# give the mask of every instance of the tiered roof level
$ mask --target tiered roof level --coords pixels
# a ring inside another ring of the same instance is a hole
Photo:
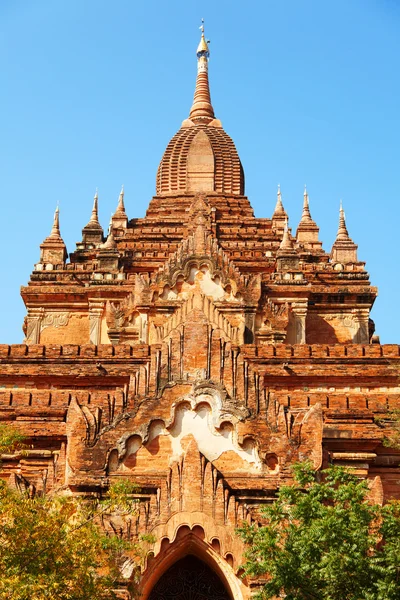
[[[212,280],[222,281],[214,256],[220,255],[223,264],[232,264],[236,270],[236,277],[225,277],[218,303],[233,323],[243,321],[241,342],[267,343],[259,332],[266,326],[266,303],[288,307],[288,323],[282,340],[291,343],[368,343],[371,337],[370,310],[377,294],[376,288],[371,287],[364,263],[357,259],[357,247],[348,235],[342,207],[338,234],[330,254],[323,251],[318,227],[311,217],[308,191],[304,191],[302,216],[294,237],[291,233],[279,186],[276,205],[271,219],[256,218],[245,192],[244,172],[234,143],[225,131],[212,106],[208,74],[209,49],[203,28],[197,52],[197,76],[193,103],[188,117],[168,144],[157,171],[156,191],[143,218],[127,218],[123,187],[112,219],[107,242],[98,217],[98,195],[96,191],[91,218],[82,231],[82,238],[68,260],[64,243],[59,232],[58,217],[51,234],[42,244],[40,258],[22,295],[27,308],[26,343],[49,342],[60,339],[60,327],[42,324],[55,322],[51,315],[58,313],[68,314],[68,324],[63,326],[63,340],[82,343],[132,343],[132,339],[151,343],[153,328],[172,316],[183,296],[175,290],[174,303],[159,303],[165,293],[156,281],[167,262],[182,254],[182,247],[188,248],[194,234],[192,224],[193,206],[202,198],[201,226],[207,241],[204,257]],[[138,318],[140,332],[132,336],[122,332],[117,336],[107,316],[107,306],[129,305],[130,315],[120,319],[125,330]],[[252,294],[246,293],[235,279],[243,275],[254,289]],[[145,303],[137,289],[143,288],[143,280],[150,290]],[[202,269],[200,258],[192,247],[197,268]]]

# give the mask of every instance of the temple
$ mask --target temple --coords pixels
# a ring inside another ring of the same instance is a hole
[[[234,529],[244,521],[262,522],[261,507],[273,501],[280,484],[291,482],[291,464],[308,458],[318,471],[330,462],[348,466],[370,482],[371,495],[378,503],[400,494],[399,453],[383,444],[382,414],[399,407],[399,345],[380,345],[369,314],[377,295],[346,226],[344,210],[340,207],[336,240],[328,253],[323,249],[318,226],[312,218],[308,190],[304,189],[302,215],[294,235],[278,187],[276,203],[271,201],[271,218],[257,218],[245,193],[244,172],[235,145],[213,110],[208,75],[209,47],[203,30],[197,52],[197,74],[192,109],[168,145],[157,170],[156,191],[144,217],[128,217],[122,188],[107,233],[99,223],[97,190],[90,218],[70,258],[61,235],[58,209],[49,235],[40,246],[40,255],[28,283],[21,291],[26,310],[23,345],[0,345],[0,419],[16,426],[29,437],[30,451],[3,457],[1,473],[12,485],[44,494],[61,487],[73,494],[103,494],[113,480],[126,477],[138,483],[138,512],[129,531],[120,527],[120,535],[153,534],[140,560],[129,556],[121,574],[120,594],[130,599],[135,573],[140,570],[140,598],[211,598],[247,600],[263,582],[242,578],[243,544]],[[193,574],[180,588],[190,592],[173,591],[189,572]]]

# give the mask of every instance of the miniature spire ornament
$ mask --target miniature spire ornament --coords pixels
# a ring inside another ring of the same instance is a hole
[[[121,191],[119,197],[118,203],[117,210],[116,212],[125,213],[124,198],[124,187],[122,184]]]
[[[345,240],[350,240],[350,239],[346,225],[345,219],[345,215],[344,210],[342,205],[342,201],[340,201],[339,218],[339,224],[336,239],[336,241]]]
[[[305,185],[304,191],[303,198],[303,209],[302,211],[301,222],[313,221],[312,220],[309,208],[309,201],[308,194],[306,186]]]
[[[357,246],[350,237],[347,228],[345,218],[345,214],[342,206],[342,202],[340,200],[339,219],[339,224],[336,238],[331,251],[331,262],[347,264],[357,262]]]
[[[40,264],[46,263],[56,265],[61,265],[65,263],[67,256],[67,250],[60,233],[59,218],[59,207],[57,206],[54,215],[52,228],[50,234],[43,242],[40,246],[41,253],[40,254]]]
[[[98,214],[98,192],[96,187],[96,191],[94,197],[93,206],[90,219],[86,226],[82,229],[82,240],[84,244],[92,244],[97,245],[103,241],[103,229],[99,221]]]
[[[283,205],[282,200],[280,185],[279,183],[278,185],[277,196],[277,200],[274,212],[274,214],[276,213],[280,213],[285,212]]]
[[[309,198],[306,186],[305,185],[303,196],[303,206],[301,218],[296,233],[296,240],[304,252],[309,253],[310,250],[315,251],[322,252],[322,243],[318,240],[319,228],[313,219],[312,219],[309,207]]]
[[[290,237],[288,227],[288,221],[286,218],[284,228],[283,237],[279,248],[279,252],[283,250],[293,250],[293,243]]]
[[[124,186],[122,185],[118,200],[118,203],[116,211],[111,217],[110,226],[109,231],[111,227],[115,231],[117,231],[117,235],[121,235],[123,232],[118,230],[126,229],[128,221],[124,203]]]
[[[54,215],[53,223],[52,227],[51,232],[47,239],[54,239],[61,240],[60,230],[59,225],[59,208],[57,204],[57,206]]]
[[[100,225],[98,217],[98,191],[96,187],[96,189],[93,205],[92,212],[89,223],[95,223],[96,225]]]
[[[280,186],[278,183],[277,199],[273,215],[272,216],[272,228],[274,232],[281,231],[284,229],[288,216],[283,206]]]
[[[299,258],[290,235],[288,225],[288,221],[286,217],[284,228],[282,240],[276,255],[277,259],[277,270],[282,272],[283,271],[288,271],[297,270],[299,263]]]
[[[207,123],[214,119],[214,111],[211,103],[211,99],[208,76],[208,61],[210,54],[207,40],[205,39],[204,32],[204,19],[202,19],[201,32],[201,38],[197,50],[197,56],[198,64],[196,84],[193,102],[190,112],[189,119],[194,122],[202,122]]]
[[[101,248],[102,250],[106,250],[113,249],[117,247],[114,237],[111,225],[110,226],[109,231],[106,242],[102,244]]]

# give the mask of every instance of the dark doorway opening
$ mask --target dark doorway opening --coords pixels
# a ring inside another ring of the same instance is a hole
[[[215,572],[203,562],[193,555],[188,555],[175,563],[163,574],[154,587],[150,595],[148,600],[231,600],[230,596],[221,580]]]

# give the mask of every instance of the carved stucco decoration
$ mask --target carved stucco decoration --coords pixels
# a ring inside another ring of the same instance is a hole
[[[357,323],[353,315],[352,314],[334,313],[333,314],[325,313],[323,316],[324,319],[329,322],[332,321],[342,321],[343,325],[344,326],[350,329],[355,330],[357,327]]]
[[[144,275],[137,273],[135,278],[134,299],[134,305],[136,306],[149,305],[151,302],[152,292],[149,279]]]
[[[135,308],[133,296],[134,295],[130,294],[125,298],[118,302],[107,301],[106,306],[106,320],[107,326],[111,329],[119,329],[133,322],[134,320],[133,315]]]
[[[257,339],[259,344],[277,343],[282,342],[285,338],[289,321],[290,309],[287,302],[281,303],[275,303],[268,298],[264,303],[262,312],[259,318],[260,325],[256,334]]]
[[[172,287],[168,282],[160,284],[154,298],[158,302],[186,300],[196,287],[200,289],[202,293],[216,301],[221,302],[228,302],[236,304],[241,303],[241,295],[237,293],[237,286],[234,280],[225,280],[217,273],[213,273],[212,267],[204,261],[189,261],[186,266],[185,273],[177,275],[176,282]]]
[[[143,446],[152,442],[156,437],[161,436],[169,439],[171,444],[171,452],[170,461],[179,460],[184,453],[185,447],[183,440],[188,437],[193,437],[201,454],[212,462],[217,460],[226,452],[233,453],[240,462],[247,465],[245,468],[258,472],[263,469],[263,464],[258,455],[257,444],[255,440],[248,437],[241,441],[238,436],[236,425],[247,417],[249,413],[247,407],[235,405],[228,400],[223,389],[210,382],[203,382],[193,386],[193,392],[183,396],[173,403],[170,410],[170,415],[168,419],[155,418],[125,434],[118,441],[116,447],[118,454],[118,464],[123,464]],[[112,455],[115,464],[116,455]]]
[[[231,453],[242,466],[250,472],[270,474],[277,473],[294,460],[310,458],[315,468],[319,468],[322,460],[321,446],[322,426],[322,412],[319,404],[302,411],[287,411],[277,403],[270,407],[269,422],[272,432],[267,440],[257,440],[251,436],[240,436],[238,425],[241,421],[231,413],[227,414],[217,408],[215,398],[202,390],[195,398],[191,395],[182,398],[172,406],[170,420],[154,418],[147,426],[132,430],[119,439],[115,451],[111,451],[109,455],[113,461],[112,470],[128,469],[133,456],[144,446],[146,447],[159,436],[170,439],[171,449],[170,460],[179,461],[184,452],[183,440],[188,436],[194,439],[201,454],[212,463],[218,465],[218,460],[226,453]]]
[[[174,423],[176,407],[183,403],[188,403],[193,411],[197,406],[206,400],[212,409],[213,425],[216,428],[220,427],[221,423],[227,420],[234,424],[244,420],[250,416],[250,412],[248,408],[237,402],[233,402],[229,397],[224,387],[209,380],[205,380],[193,383],[191,392],[177,399],[171,406],[169,410],[169,417],[162,419],[167,429]],[[118,451],[120,456],[124,455],[126,451],[126,440],[133,435],[139,435],[144,442],[147,442],[150,432],[151,422],[141,423],[139,427],[121,437],[117,444]],[[152,420],[158,422],[160,419],[156,417]]]
[[[188,222],[187,237],[183,239],[174,252],[159,270],[151,282],[153,291],[162,296],[164,287],[174,288],[180,278],[188,282],[194,268],[200,271],[206,266],[213,281],[217,278],[223,288],[229,287],[229,292],[237,299],[245,301],[258,302],[261,294],[261,280],[259,275],[243,275],[225,251],[220,247],[217,239],[212,235],[211,210],[206,201],[206,197],[201,194],[195,197],[189,212],[190,217]]]
[[[262,320],[262,328],[272,330],[285,331],[289,321],[289,306],[287,302],[279,304],[272,302],[269,298],[264,305],[263,309]]]
[[[248,427],[250,411],[241,401],[231,399],[221,385],[209,380],[203,380],[195,383],[166,409],[155,410],[150,419],[136,421],[137,409],[120,413],[103,425],[101,411],[93,411],[89,406],[82,406],[73,398],[68,410],[67,421],[68,450],[67,454],[69,474],[76,473],[79,469],[77,458],[98,444],[102,450],[91,467],[100,472],[108,473],[130,470],[137,464],[135,456],[138,452],[139,468],[150,468],[148,463],[154,450],[160,446],[159,458],[166,463],[155,463],[155,469],[163,468],[168,469],[171,462],[182,460],[188,441],[192,440],[200,454],[222,471],[239,468],[241,472],[253,472],[254,476],[277,475],[296,461],[310,459],[316,469],[320,468],[322,457],[322,410],[319,404],[306,409],[291,409],[283,405],[271,392],[266,399],[266,414],[262,433],[255,439],[252,429]],[[160,397],[158,405],[163,405]]]
[[[369,309],[361,309],[348,313],[325,313],[322,315],[326,322],[331,322],[340,321],[348,330],[353,343],[369,343],[370,336],[369,321]]]
[[[24,319],[23,327],[22,327],[25,337],[25,343],[38,343],[40,336],[40,317],[36,317],[26,316]]]
[[[56,312],[50,311],[52,312],[45,312],[41,320],[41,331],[48,327],[52,327],[57,328],[66,326],[68,323],[71,315],[70,312]]]
[[[212,300],[206,295],[199,288],[195,288],[194,293],[190,294],[187,299],[180,303],[176,308],[172,315],[161,325],[156,325],[151,329],[154,331],[155,339],[158,343],[166,339],[176,329],[186,322],[188,317],[194,309],[199,309],[207,319],[211,326],[222,331],[225,337],[235,343],[239,343],[243,332],[240,326],[232,326],[230,322]]]
[[[139,340],[145,342],[147,341],[147,312],[141,313],[137,310],[135,300],[136,294],[131,293],[125,298],[118,302],[107,301],[106,306],[106,321],[108,328],[108,334],[111,341],[122,342],[126,339],[127,341],[134,342]]]

